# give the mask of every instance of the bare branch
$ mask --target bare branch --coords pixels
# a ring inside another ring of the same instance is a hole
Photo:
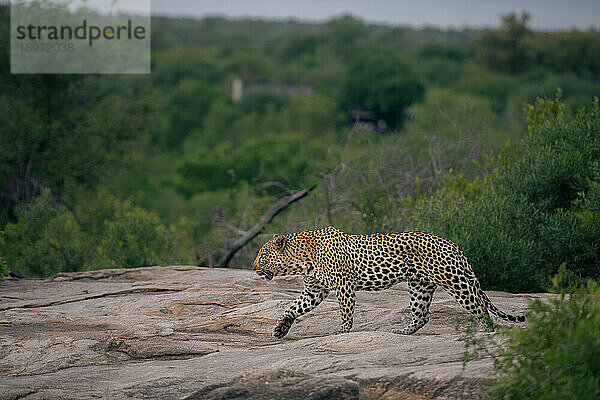
[[[294,193],[293,192],[290,188],[286,186],[282,183],[278,181],[267,181],[260,184],[256,185],[256,189],[259,190],[265,189],[273,186],[277,187],[290,194]]]
[[[240,236],[243,236],[247,234],[247,232],[240,229],[227,221],[223,219],[214,222],[214,226],[221,227],[228,229]]]
[[[251,228],[241,237],[233,241],[228,243],[226,252],[217,264],[218,266],[227,267],[236,252],[246,245],[249,241],[259,234],[272,219],[280,212],[286,208],[291,204],[305,197],[315,186],[305,189],[284,197],[280,199],[261,217],[260,221]]]

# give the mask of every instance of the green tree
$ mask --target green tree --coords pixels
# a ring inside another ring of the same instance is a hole
[[[172,148],[181,144],[184,139],[194,130],[203,128],[203,118],[207,113],[210,106],[217,96],[216,91],[212,87],[201,81],[189,79],[183,79],[167,94],[167,109],[166,107],[167,122],[166,127],[161,131],[162,135],[161,142]]]
[[[475,40],[475,60],[492,70],[500,72],[520,73],[532,68],[546,68],[560,73],[571,72],[583,77],[587,74],[594,76],[600,72],[600,38],[595,31],[585,32],[575,30],[567,32],[538,33],[531,30],[528,25],[529,15],[525,13],[519,17],[515,14],[503,15],[500,29],[483,31]]]
[[[98,77],[86,77],[78,75],[10,74],[8,43],[9,12],[7,6],[0,6],[0,144],[0,223],[15,221],[17,207],[24,205],[49,188],[57,201],[70,206],[69,192],[73,186],[82,185],[89,187],[96,185],[127,149],[127,145],[132,138],[144,132],[146,122],[138,116],[145,114],[143,99],[128,99],[122,94],[110,93],[100,98],[102,80]]]
[[[326,38],[329,39],[330,45],[337,55],[343,59],[347,59],[352,56],[352,49],[356,48],[357,45],[367,37],[369,33],[369,29],[361,20],[356,18],[351,15],[344,15],[340,17],[333,19],[327,22],[327,29]]]
[[[520,17],[513,13],[501,17],[502,21],[501,29],[484,31],[478,38],[476,42],[475,58],[489,68],[497,71],[515,73],[521,72],[526,68],[527,54],[526,49],[523,45],[523,39],[533,34],[527,24],[530,18],[529,14],[523,13]]]
[[[423,98],[425,89],[421,82],[413,75],[405,63],[398,57],[389,54],[376,53],[367,55],[363,50],[352,63],[348,69],[343,88],[344,102],[347,106],[360,106],[377,113],[394,129],[400,129],[405,118],[405,111],[407,107]]]

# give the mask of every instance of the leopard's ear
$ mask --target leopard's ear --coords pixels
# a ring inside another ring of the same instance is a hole
[[[275,233],[274,235],[273,233],[273,238],[275,238],[279,236],[279,234]]]
[[[274,236],[276,249],[282,250],[284,248],[286,241],[286,240],[285,236],[275,235]]]

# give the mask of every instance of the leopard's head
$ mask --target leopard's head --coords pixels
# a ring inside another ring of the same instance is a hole
[[[258,275],[261,275],[270,280],[275,276],[279,276],[309,273],[313,267],[311,254],[313,254],[312,244],[314,241],[304,232],[282,235],[275,235],[261,247],[253,264],[253,268]]]

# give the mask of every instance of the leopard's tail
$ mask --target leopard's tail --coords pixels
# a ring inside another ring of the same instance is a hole
[[[478,293],[488,311],[489,312],[499,318],[511,322],[524,322],[526,319],[525,315],[512,315],[504,312],[496,307],[491,301],[485,292],[481,288],[479,284],[475,285],[475,286]]]

